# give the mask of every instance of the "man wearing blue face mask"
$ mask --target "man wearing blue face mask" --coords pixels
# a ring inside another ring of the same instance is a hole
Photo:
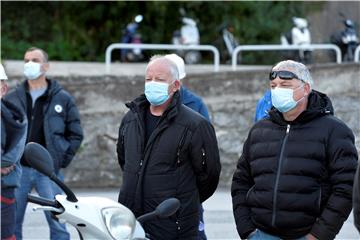
[[[233,176],[232,189],[233,210],[238,232],[241,238],[254,239],[317,239],[326,240],[334,239],[352,210],[352,186],[358,158],[352,131],[340,120],[334,116],[332,104],[329,98],[324,94],[312,89],[312,81],[309,70],[303,64],[289,60],[280,62],[274,66],[270,73],[270,81],[271,95],[273,107],[269,112],[269,117],[257,122],[250,130],[235,172]]]
[[[60,179],[63,179],[60,169],[68,166],[72,160],[81,143],[83,138],[83,134],[80,122],[80,116],[72,96],[61,87],[59,83],[46,77],[46,73],[49,68],[48,56],[46,52],[40,48],[32,47],[25,52],[24,59],[24,73],[26,80],[6,95],[5,99],[20,108],[27,115],[28,123],[26,142],[36,142],[42,145],[49,151],[54,162],[55,172]],[[15,195],[17,203],[16,210],[16,226],[15,235],[18,240],[22,240],[22,226],[27,205],[27,195],[34,188],[40,196],[49,199],[53,199],[56,194],[60,194],[61,190],[47,177],[33,169],[22,156],[21,162],[22,170],[22,175],[20,181],[20,187],[16,190]],[[64,224],[59,223],[47,210],[45,214],[50,230],[50,239],[55,240],[69,240],[70,236],[66,229]]]
[[[157,219],[144,224],[145,231],[150,235],[150,239],[189,239],[196,240],[198,236],[199,214],[199,204],[209,198],[214,192],[217,187],[221,168],[215,131],[210,122],[199,114],[181,103],[179,74],[178,69],[174,62],[163,56],[154,56],[150,61],[146,70],[144,94],[126,105],[130,110],[123,118],[119,131],[117,146],[118,162],[123,171],[123,181],[119,196],[119,202],[132,210],[136,217],[154,210],[159,203],[168,198],[174,197],[180,200],[181,204],[180,208],[173,216],[163,219]]]

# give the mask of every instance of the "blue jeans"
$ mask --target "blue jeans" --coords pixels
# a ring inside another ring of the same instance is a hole
[[[258,229],[257,229],[254,235],[253,233],[248,239],[249,240],[280,240],[282,239],[278,237],[273,235],[268,234]],[[300,238],[294,239],[297,240],[306,240],[306,238],[305,236]]]
[[[1,188],[1,239],[15,239],[15,234],[14,236],[15,228],[15,213],[16,209],[15,198],[15,188]]]
[[[39,196],[50,199],[54,199],[55,195],[60,193],[59,189],[49,178],[35,170],[35,169],[24,166],[23,167],[21,179],[21,184],[19,188],[15,191],[15,195],[17,204],[16,213],[16,225],[15,234],[17,240],[22,240],[22,226],[27,205],[27,196],[31,191],[34,187]],[[46,219],[48,223],[50,230],[50,240],[70,240],[70,235],[67,231],[65,225],[60,223],[52,217],[50,212],[44,211]]]

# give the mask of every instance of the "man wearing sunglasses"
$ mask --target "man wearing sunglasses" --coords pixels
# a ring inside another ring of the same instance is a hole
[[[238,232],[241,238],[256,239],[334,239],[352,210],[352,186],[358,158],[352,131],[340,120],[335,117],[331,101],[326,95],[312,89],[312,78],[306,66],[297,62],[288,60],[280,62],[274,66],[270,74],[271,97],[273,106],[268,117],[256,123],[250,131],[233,177],[232,190],[233,210]]]

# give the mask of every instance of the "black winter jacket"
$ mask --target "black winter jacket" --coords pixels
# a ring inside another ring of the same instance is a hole
[[[322,240],[334,239],[351,211],[352,205],[352,190],[354,175],[357,163],[357,151],[354,144],[354,136],[351,130],[341,121],[333,116],[333,109],[330,100],[326,95],[313,90],[309,97],[308,107],[297,119],[291,122],[287,122],[283,119],[282,114],[273,108],[270,112],[269,118],[260,121],[253,126],[244,145],[242,155],[239,160],[236,171],[233,176],[232,189],[233,210],[239,235],[243,238],[257,228],[271,234],[287,239],[299,238],[309,233]]]
[[[81,126],[79,113],[75,104],[74,98],[69,93],[63,89],[57,81],[47,79],[48,83],[48,96],[46,102],[43,107],[44,123],[44,131],[46,147],[53,159],[56,172],[63,168],[67,167],[70,163],[79,147],[83,138],[83,132]],[[27,110],[27,84],[25,80],[24,82],[8,93],[5,97],[7,101],[11,102],[21,108],[25,113]]]
[[[360,178],[360,165],[358,165],[354,182],[353,193],[353,208],[354,222],[355,226],[359,232],[360,234],[360,182],[359,184]]]
[[[153,211],[159,203],[168,198],[175,197],[180,200],[181,206],[175,215],[165,219],[150,221],[145,224],[145,231],[151,235],[151,239],[196,239],[198,232],[199,215],[198,211],[199,203],[204,201],[212,195],[217,187],[221,168],[217,143],[215,132],[211,124],[203,117],[181,103],[180,95],[177,91],[170,105],[163,114],[156,128],[145,145],[144,141],[145,137],[144,114],[150,106],[144,94],[132,102],[126,104],[130,109],[123,119],[119,131],[117,150],[119,163],[123,171],[123,181],[119,196],[119,202],[132,210],[136,216]]]

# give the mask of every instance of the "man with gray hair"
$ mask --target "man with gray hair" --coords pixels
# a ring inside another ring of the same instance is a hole
[[[124,117],[120,126],[117,147],[118,161],[123,173],[123,180],[119,196],[119,202],[132,210],[136,217],[154,210],[163,200],[174,197],[180,200],[181,205],[179,209],[173,216],[163,219],[152,220],[144,224],[145,232],[149,234],[151,239],[197,239],[199,219],[199,203],[204,201],[212,195],[217,187],[221,168],[218,147],[214,128],[206,119],[181,103],[179,73],[175,63],[163,56],[154,56],[150,61],[146,69],[145,82],[145,93],[126,105],[130,109]]]
[[[268,117],[258,122],[252,127],[244,144],[242,153],[233,176],[232,189],[233,210],[238,232],[241,238],[256,239],[334,239],[352,210],[352,186],[358,158],[352,131],[342,121],[335,117],[331,101],[326,95],[312,89],[312,80],[308,69],[303,64],[289,60],[280,62],[273,67],[269,75],[272,101],[273,106]]]

